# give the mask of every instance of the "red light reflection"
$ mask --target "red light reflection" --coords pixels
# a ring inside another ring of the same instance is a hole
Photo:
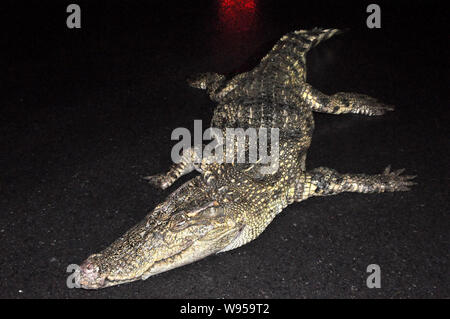
[[[247,31],[255,26],[256,20],[256,0],[220,0],[218,15],[220,22],[222,28],[229,32],[238,32]]]
[[[229,64],[235,67],[243,64],[253,52],[255,47],[260,43],[260,39],[263,34],[263,23],[259,6],[257,0],[216,0],[215,5],[216,14],[213,18],[213,23],[215,30],[214,36],[210,43],[213,54],[220,58],[225,60],[219,62],[224,65]]]

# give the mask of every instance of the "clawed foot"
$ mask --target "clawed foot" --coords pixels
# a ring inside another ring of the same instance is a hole
[[[394,111],[395,107],[391,105],[387,105],[380,102],[376,99],[367,95],[359,94],[357,98],[358,102],[361,106],[361,111],[360,113],[365,115],[376,116],[384,115],[386,112],[390,111]]]
[[[378,102],[377,101],[375,105],[367,105],[364,110],[363,114],[373,116],[378,116],[383,115],[387,112],[390,111],[394,111],[394,107],[390,105],[386,105]]]
[[[157,175],[152,175],[143,177],[143,179],[147,180],[150,184],[156,187],[164,190],[165,189],[170,186],[170,181],[168,181],[166,175],[164,174],[155,174]]]
[[[372,97],[363,94],[342,92],[335,94],[338,98],[341,98],[344,103],[352,106],[352,109],[354,109],[354,113],[359,114],[373,116],[379,116],[384,114],[389,111],[394,111],[394,106],[384,104],[380,102],[376,99]]]
[[[392,192],[395,191],[409,191],[411,186],[416,185],[416,183],[412,181],[417,175],[401,175],[406,169],[402,169],[391,171],[390,164],[383,172],[380,176],[384,187],[384,190]]]

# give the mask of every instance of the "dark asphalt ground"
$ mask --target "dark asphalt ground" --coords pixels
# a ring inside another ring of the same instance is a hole
[[[449,206],[448,55],[448,35],[443,3],[411,2],[380,3],[382,10],[382,29],[369,31],[365,25],[367,3],[304,1],[297,5],[275,1],[246,1],[252,5],[238,10],[231,1],[167,3],[143,7],[135,1],[120,2],[77,1],[82,10],[82,29],[69,31],[65,25],[67,1],[28,1],[2,2],[2,42],[0,111],[0,244],[0,297],[13,298],[314,298],[372,298],[449,297]],[[353,91],[368,94],[397,107],[396,111],[381,118],[370,118],[353,115],[316,115],[316,128],[306,167],[328,166],[343,172],[378,173],[389,164],[418,176],[416,185],[411,192],[373,195],[349,194],[313,199],[291,205],[280,214],[259,238],[239,249],[211,257],[143,281],[98,291],[66,288],[66,265],[81,262],[90,254],[104,248],[137,222],[170,192],[153,189],[139,177],[166,170],[170,164],[171,132],[176,127],[192,128],[194,119],[210,120],[213,106],[204,93],[188,87],[183,80],[193,73],[205,71],[231,73],[251,69],[283,34],[293,30],[311,28],[315,26],[349,28],[349,32],[323,43],[308,55],[308,81],[324,92]],[[382,289],[368,289],[365,284],[368,264],[381,265]]]

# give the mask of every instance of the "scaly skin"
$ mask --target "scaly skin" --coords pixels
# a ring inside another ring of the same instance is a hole
[[[162,203],[157,206],[146,218],[101,252],[90,256],[80,267],[79,280],[82,288],[97,289],[142,279],[196,261],[209,255],[237,248],[258,237],[267,226],[287,205],[315,196],[333,195],[343,192],[376,193],[408,190],[414,177],[401,175],[402,170],[391,172],[389,168],[377,175],[354,174],[341,174],[332,169],[323,167],[310,170],[305,170],[305,162],[314,127],[312,111],[336,114],[351,113],[370,115],[381,115],[394,108],[381,104],[371,97],[354,93],[339,93],[328,96],[316,90],[306,83],[305,54],[311,47],[339,32],[335,29],[315,29],[310,31],[300,30],[285,35],[263,59],[255,69],[226,80],[225,76],[213,73],[201,74],[189,80],[191,86],[206,90],[212,100],[218,103],[211,124],[225,132],[225,128],[278,128],[280,132],[279,143],[274,142],[279,147],[278,168],[269,174],[262,172],[266,165],[249,163],[229,164],[210,163],[204,160],[197,166],[202,173],[177,189]],[[196,153],[191,149],[186,151],[181,162],[172,166],[168,173],[146,177],[151,183],[164,189],[173,184],[179,177],[195,169]]]

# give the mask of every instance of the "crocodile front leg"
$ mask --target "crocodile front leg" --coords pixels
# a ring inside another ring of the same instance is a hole
[[[169,187],[179,178],[193,171],[196,167],[195,163],[199,162],[197,153],[195,148],[191,147],[184,151],[182,156],[179,162],[172,165],[168,172],[142,177],[153,185],[159,188],[164,189]]]

